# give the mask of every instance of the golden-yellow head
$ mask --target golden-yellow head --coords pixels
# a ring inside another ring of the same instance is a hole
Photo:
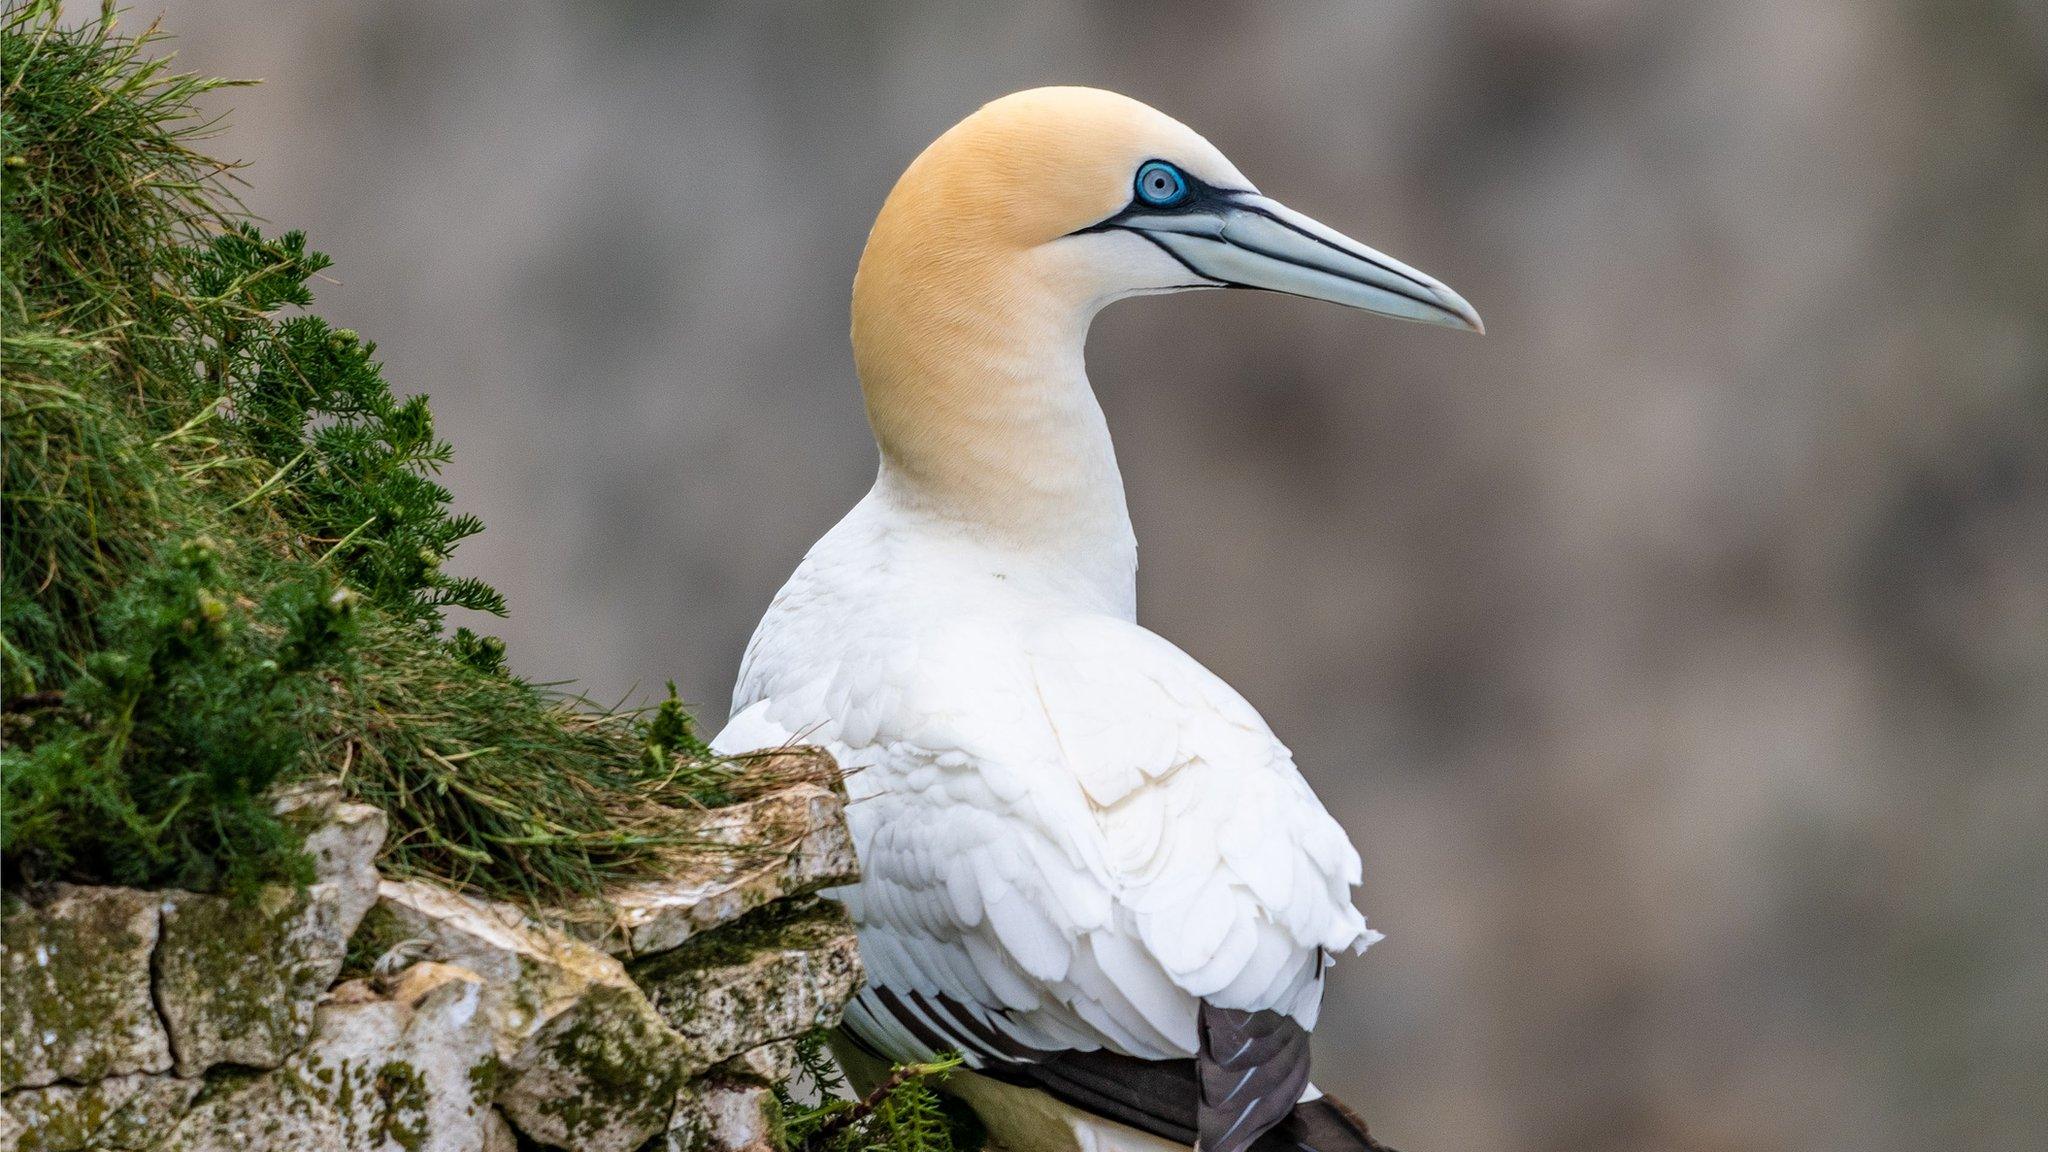
[[[993,424],[1008,417],[992,413],[991,381],[1050,373],[1078,360],[1088,322],[1100,307],[1123,296],[1198,288],[1257,288],[1328,300],[1390,316],[1480,330],[1478,313],[1445,285],[1262,195],[1212,144],[1183,124],[1135,100],[1093,88],[1051,87],[1020,92],[989,103],[943,134],[910,165],[889,194],[872,231],[853,286],[853,343],[871,418],[885,454],[969,418]]]
[[[1252,286],[1325,298],[1406,318],[1478,328],[1476,313],[1444,285],[1267,199],[1207,140],[1180,122],[1130,98],[1089,87],[1047,87],[1020,92],[989,103],[947,131],[914,161],[895,185],[875,224],[856,281],[856,311],[874,307],[876,288],[901,289],[909,281],[948,278],[971,265],[1010,261],[1039,251],[1059,254],[1045,261],[1073,279],[1076,290],[1106,290],[1115,295],[1189,287]],[[1352,281],[1358,290],[1348,291],[1334,281]]]
[[[1147,159],[1167,159],[1214,186],[1248,190],[1251,184],[1208,141],[1181,123],[1137,101],[1107,91],[1078,87],[1047,87],[1017,93],[990,102],[943,134],[913,162],[894,187],[873,229],[863,270],[876,260],[1005,248],[1017,252],[1053,242],[1113,216],[1131,201],[1136,171]]]

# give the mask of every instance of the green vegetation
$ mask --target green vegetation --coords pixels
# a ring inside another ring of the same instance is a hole
[[[986,1144],[986,1132],[969,1109],[935,1091],[935,1086],[962,1064],[957,1054],[929,1063],[896,1066],[889,1077],[858,1101],[841,1096],[847,1084],[826,1049],[826,1032],[816,1032],[799,1041],[797,1084],[775,1089],[781,1116],[780,1144],[792,1152],[869,1152],[878,1148],[892,1152],[975,1152]],[[796,1087],[806,1088],[818,1101],[806,1104],[796,1096]]]
[[[649,873],[665,851],[688,847],[677,814],[734,793],[738,768],[712,760],[673,698],[650,718],[594,710],[506,675],[501,642],[462,630],[444,635],[440,610],[452,605],[503,614],[504,602],[487,584],[443,571],[454,547],[482,525],[452,511],[434,472],[449,458],[423,397],[395,397],[368,341],[307,314],[311,278],[329,263],[296,232],[267,237],[244,218],[232,192],[234,169],[195,150],[210,128],[192,102],[225,82],[178,74],[150,52],[158,34],[117,35],[111,8],[81,27],[64,28],[48,2],[10,6],[0,20],[0,308],[4,435],[4,571],[0,571],[0,688],[5,696],[0,852],[8,883],[61,879],[245,891],[259,881],[302,876],[294,834],[268,812],[262,793],[281,778],[324,770],[392,816],[384,866],[497,893],[543,897],[592,892],[611,877]]]

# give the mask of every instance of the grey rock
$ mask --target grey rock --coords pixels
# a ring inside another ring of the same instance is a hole
[[[72,1152],[79,1149],[127,1150],[145,1148],[158,1139],[189,1103],[201,1085],[166,1075],[132,1075],[113,1076],[86,1084],[61,1084],[17,1091],[0,1100],[0,1152]]]
[[[845,797],[831,760],[818,752],[801,770],[834,780],[832,786],[802,780],[751,801],[708,811],[692,836],[702,844],[727,846],[725,853],[695,849],[662,879],[619,886],[606,892],[603,902],[562,918],[569,930],[617,955],[644,956],[672,949],[693,937],[765,905],[858,879],[857,861],[844,818]]]
[[[483,1119],[483,1133],[482,1152],[518,1152],[518,1137],[513,1128],[502,1114],[493,1109]]]
[[[679,1094],[669,1124],[657,1145],[663,1152],[774,1152],[773,1100],[770,1089],[763,1086],[711,1078],[691,1085]]]
[[[281,807],[287,816],[314,824],[305,844],[315,863],[315,882],[302,892],[280,885],[267,887],[251,902],[183,892],[165,893],[161,944],[155,956],[156,997],[168,1028],[178,1074],[192,1078],[221,1063],[261,1069],[276,1068],[311,1038],[316,1002],[340,972],[351,936],[376,897],[378,878],[374,862],[385,836],[386,817],[373,806],[319,801],[324,793],[301,791],[289,795]]]
[[[0,925],[0,975],[4,975],[6,1009],[0,1031],[0,1090],[49,1085],[62,1080],[82,1083],[123,1074],[161,1072],[171,1067],[171,1048],[151,996],[150,959],[159,939],[161,895],[124,888],[59,887],[54,898],[42,906],[22,905]]]
[[[451,965],[423,965],[386,999],[323,1003],[317,1011],[313,1041],[278,1069],[216,1086],[159,1145],[161,1152],[252,1152],[256,1149],[291,1149],[295,1152],[483,1152],[495,1138],[489,1098],[495,1059],[494,1042],[483,1013],[484,984],[475,974]]]
[[[801,1070],[797,1055],[797,1040],[778,1041],[756,1047],[743,1052],[720,1065],[718,1070],[732,1077],[770,1086],[785,1084]]]
[[[659,1017],[617,959],[506,904],[459,894],[416,881],[386,881],[380,888],[379,917],[389,916],[391,929],[414,944],[410,951],[475,971],[484,979],[483,1012],[493,1033],[502,1070],[495,1097],[498,1107],[519,1130],[544,1143],[594,1152],[629,1152],[663,1129],[679,1084],[705,1066]]]
[[[794,910],[772,909],[695,940],[682,948],[634,966],[634,976],[648,992],[662,1018],[686,1041],[694,1062],[711,1065],[777,1041],[791,1039],[838,1022],[843,1006],[864,979],[853,929],[840,906],[822,901]]]

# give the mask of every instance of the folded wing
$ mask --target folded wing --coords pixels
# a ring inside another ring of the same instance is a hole
[[[716,745],[732,751],[798,735],[829,747],[849,769],[850,819],[864,872],[861,884],[835,892],[858,924],[870,983],[847,1012],[848,1031],[879,1056],[903,1062],[952,1048],[989,1073],[1041,1082],[1063,1098],[1095,1093],[1097,1110],[1149,1129],[1181,1128],[1184,1103],[1209,1149],[1241,1146],[1285,1117],[1307,1080],[1306,1030],[1314,1024],[1326,956],[1366,945],[1373,937],[1348,899],[1359,858],[1256,712],[1216,676],[1151,632],[1112,617],[1057,617],[964,624],[957,618],[927,636],[871,640],[838,666],[860,669],[799,682],[742,684],[743,707]],[[1139,1076],[1090,1073],[1086,1055],[1185,1064],[1198,1097],[1160,1101]]]

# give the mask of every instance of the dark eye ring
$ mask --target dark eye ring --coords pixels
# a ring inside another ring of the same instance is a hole
[[[1177,167],[1164,161],[1155,160],[1144,163],[1138,170],[1135,181],[1135,194],[1140,201],[1153,207],[1172,207],[1185,201],[1190,195],[1189,181]]]

